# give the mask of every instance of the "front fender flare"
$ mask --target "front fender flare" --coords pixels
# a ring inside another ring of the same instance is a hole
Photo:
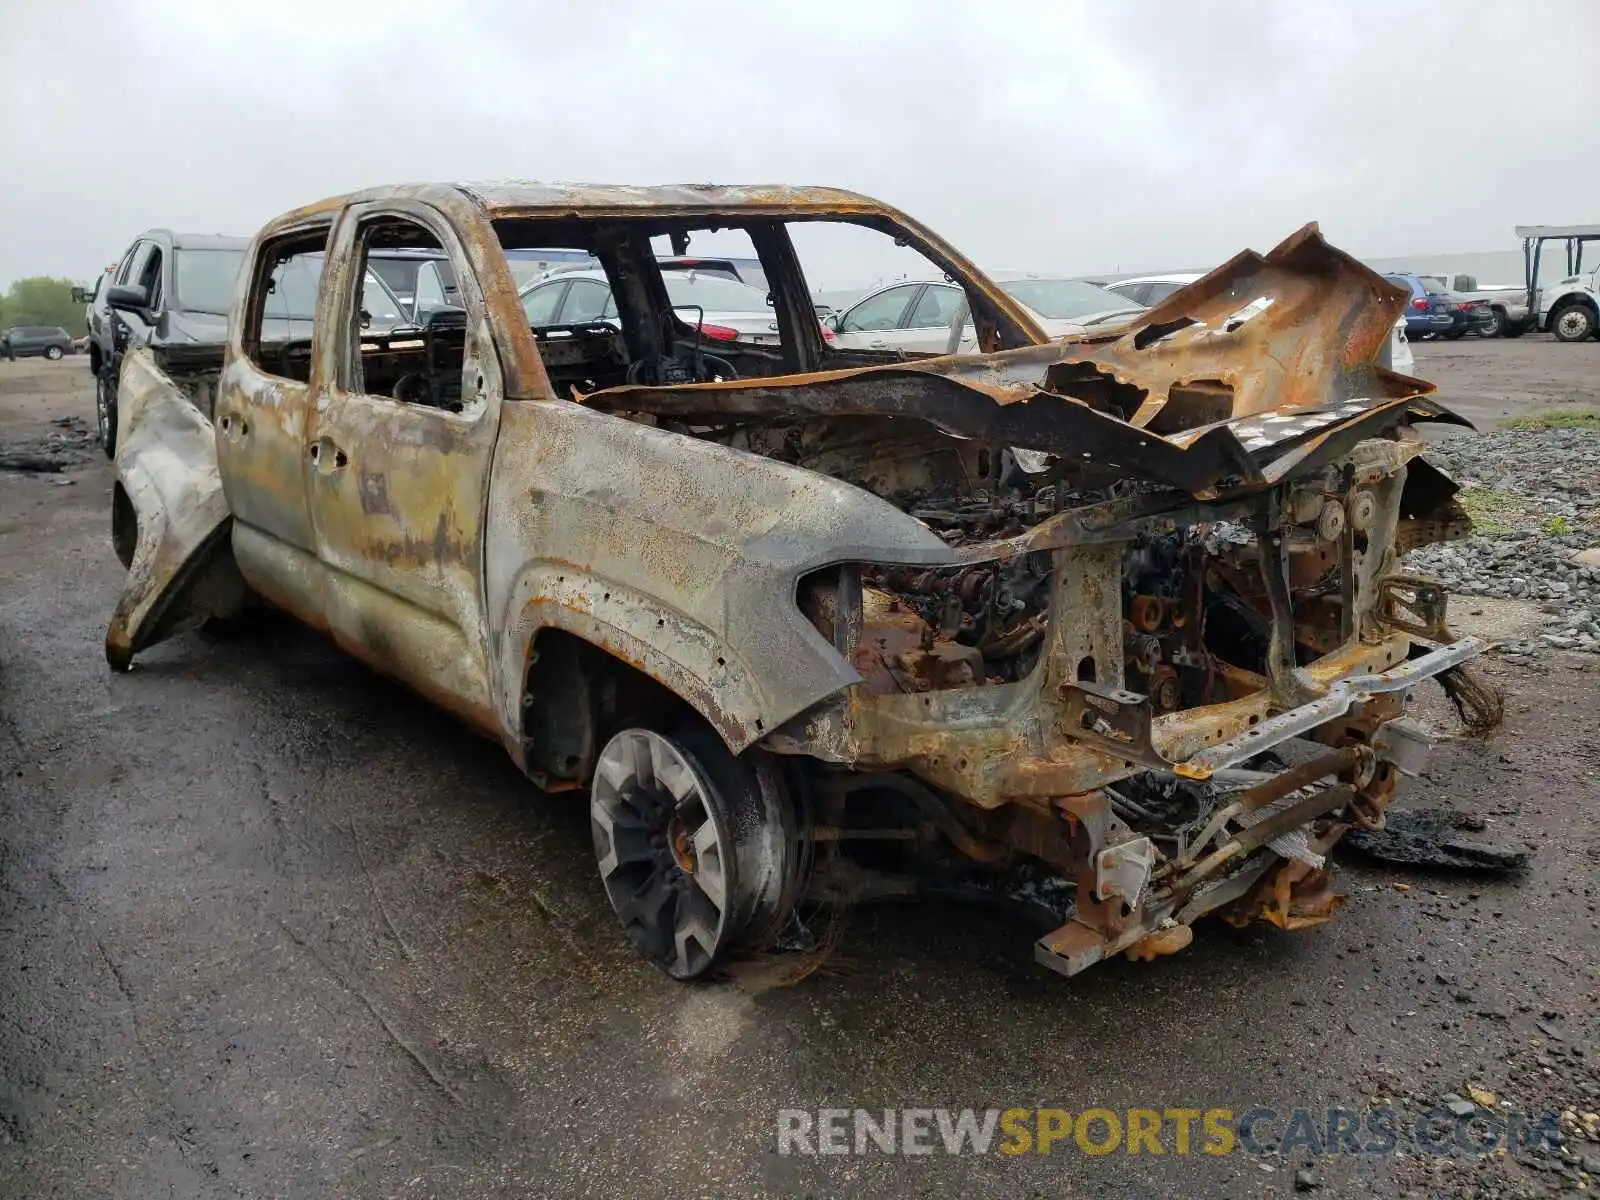
[[[597,647],[660,683],[689,704],[714,727],[734,754],[742,751],[798,712],[770,711],[770,697],[760,685],[761,664],[710,629],[636,590],[566,565],[538,563],[522,571],[511,591],[501,639],[501,679],[508,694],[502,700],[504,726],[514,755],[520,751],[522,689],[532,642],[542,629],[559,629]],[[860,680],[855,670],[839,657],[835,685],[821,695],[805,699],[802,708]]]

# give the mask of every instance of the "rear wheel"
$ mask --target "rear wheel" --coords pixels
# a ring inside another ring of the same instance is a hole
[[[637,726],[612,736],[597,758],[590,804],[591,828],[602,881],[613,908],[639,952],[677,980],[695,979],[736,951],[766,949],[789,918],[797,844],[787,798],[775,767],[757,750],[735,758],[709,728],[687,726],[667,735]]]
[[[1489,322],[1478,329],[1481,337],[1488,338],[1504,336],[1507,331],[1507,318],[1503,310],[1497,309],[1491,309],[1491,318]]]
[[[1597,323],[1594,311],[1582,304],[1574,304],[1558,311],[1551,320],[1551,328],[1557,340],[1565,342],[1575,342],[1583,340],[1594,335]]]

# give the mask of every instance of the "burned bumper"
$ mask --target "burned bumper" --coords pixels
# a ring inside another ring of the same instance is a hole
[[[1338,732],[1336,722],[1361,727],[1365,741],[1349,743],[1228,792],[1203,829],[1165,861],[1148,837],[1132,837],[1092,851],[1094,878],[1087,907],[1035,944],[1038,962],[1069,977],[1112,955],[1154,956],[1188,944],[1189,936],[1175,931],[1218,909],[1240,921],[1262,917],[1288,929],[1321,922],[1342,902],[1329,888],[1322,856],[1349,828],[1379,826],[1399,776],[1419,773],[1434,739],[1426,729],[1402,715],[1404,697],[1412,687],[1468,662],[1487,648],[1478,638],[1464,638],[1384,671],[1338,679],[1319,697],[1278,714],[1169,767],[1176,777],[1203,781],[1292,739]]]

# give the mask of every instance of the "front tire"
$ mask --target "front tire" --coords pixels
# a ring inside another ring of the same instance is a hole
[[[1559,311],[1551,320],[1551,328],[1557,340],[1564,342],[1578,342],[1594,336],[1597,325],[1595,312],[1585,305],[1573,304]]]
[[[1491,319],[1489,323],[1478,330],[1480,336],[1484,338],[1493,338],[1506,336],[1508,327],[1507,317],[1503,310],[1497,309],[1491,309]]]
[[[103,371],[97,379],[96,390],[97,433],[99,442],[108,458],[114,458],[117,430],[117,414],[115,388]]]
[[[737,951],[767,949],[787,920],[792,903],[797,844],[788,799],[775,766],[758,750],[735,758],[709,728],[691,725],[669,736],[641,727],[625,728],[610,739],[596,761],[590,808],[592,837],[607,897],[639,953],[676,980],[696,979]]]
[[[59,346],[52,345],[45,348],[44,355],[49,361],[59,361],[63,356],[63,352]]]

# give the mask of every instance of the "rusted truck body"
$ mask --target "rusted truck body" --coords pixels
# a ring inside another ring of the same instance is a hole
[[[1009,896],[1049,922],[1035,955],[1066,975],[1121,951],[1137,957],[1182,947],[1203,914],[1296,927],[1325,920],[1338,905],[1324,856],[1350,827],[1379,825],[1401,775],[1415,771],[1431,739],[1405,712],[1410,689],[1436,676],[1458,697],[1479,642],[1451,634],[1440,588],[1398,571],[1405,548],[1465,531],[1452,483],[1420,457],[1422,422],[1460,422],[1419,382],[1375,365],[1405,296],[1306,227],[1265,256],[1246,251],[1121,328],[1051,343],[1013,300],[934,233],[879,202],[833,189],[496,185],[386,187],[288,212],[257,234],[241,275],[210,422],[141,355],[125,367],[113,533],[130,575],[106,640],[113,667],[183,627],[265,600],[482,729],[545,791],[587,791],[603,886],[640,952],[680,979],[744,955],[824,943],[831,915],[869,898],[940,889]],[[818,325],[792,234],[813,223],[871,230],[919,253],[966,292],[984,353],[919,357],[831,347]],[[731,229],[748,235],[772,289],[776,345],[714,343],[669,302],[656,265],[661,246]],[[364,330],[356,297],[367,253],[398,246],[443,250],[460,282],[461,305],[414,329]],[[522,309],[504,251],[555,246],[591,252],[605,267],[617,307],[608,319],[541,327]],[[325,254],[314,330],[307,342],[263,343],[262,302],[285,263]]]

